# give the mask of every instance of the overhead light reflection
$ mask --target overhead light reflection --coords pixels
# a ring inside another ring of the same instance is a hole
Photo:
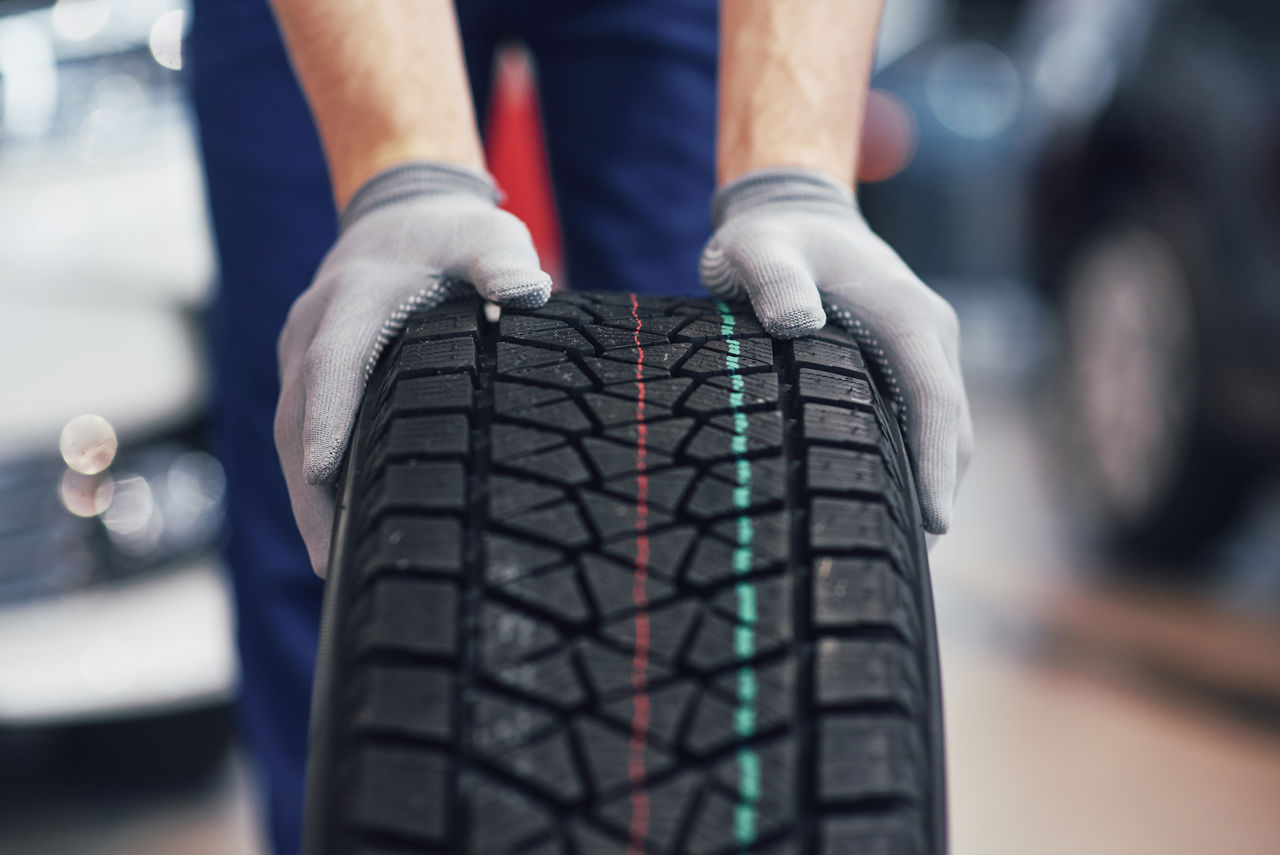
[[[118,448],[118,442],[114,429],[105,418],[93,414],[84,414],[71,419],[62,429],[59,446],[62,457],[70,469],[83,475],[95,475],[106,469],[114,459]]]
[[[179,8],[164,13],[157,18],[150,31],[149,44],[151,52],[157,63],[169,69],[178,70],[182,68],[182,41],[185,31],[185,12]]]
[[[87,518],[99,515],[110,505],[114,492],[114,479],[108,477],[85,475],[69,469],[64,472],[59,484],[59,496],[65,508],[74,515]]]
[[[992,45],[977,41],[967,41],[948,46],[931,61],[925,75],[925,94],[930,107],[940,123],[956,134],[973,139],[984,139],[996,136],[1007,130],[1015,121],[1022,102],[1022,85],[1018,71],[1009,57]]]
[[[154,550],[160,541],[164,526],[164,522],[155,501],[150,484],[139,475],[123,475],[115,478],[115,491],[110,504],[100,516],[113,543],[124,552],[137,556],[145,555]]]

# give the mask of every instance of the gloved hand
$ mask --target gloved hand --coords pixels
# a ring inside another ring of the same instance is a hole
[[[486,300],[512,306],[537,307],[549,299],[551,278],[542,271],[529,232],[517,218],[495,207],[500,194],[490,178],[482,172],[443,164],[410,163],[378,173],[357,191],[342,214],[340,236],[324,259],[310,287],[293,303],[277,345],[282,385],[273,429],[296,520],[317,574],[325,575],[334,509],[333,490],[366,383],[380,355],[413,310],[430,307],[473,288]]]
[[[774,337],[791,338],[814,332],[824,326],[828,313],[857,339],[866,357],[876,363],[901,421],[915,473],[924,529],[932,533],[943,534],[949,526],[954,494],[972,451],[972,427],[959,364],[957,316],[949,304],[923,284],[888,245],[873,233],[861,215],[848,187],[821,172],[798,168],[755,170],[718,190],[711,209],[715,233],[702,253],[700,271],[703,284],[714,294],[728,299],[747,295],[764,328]]]

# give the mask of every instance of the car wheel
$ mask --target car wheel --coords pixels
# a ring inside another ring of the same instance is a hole
[[[1080,507],[1105,541],[1121,551],[1159,559],[1185,559],[1212,541],[1235,517],[1251,486],[1250,466],[1213,425],[1209,393],[1215,381],[1212,360],[1204,358],[1213,345],[1193,251],[1196,242],[1178,237],[1175,229],[1159,225],[1158,217],[1118,219],[1083,242],[1068,269],[1062,288],[1063,378],[1062,413],[1067,441],[1067,462]]]

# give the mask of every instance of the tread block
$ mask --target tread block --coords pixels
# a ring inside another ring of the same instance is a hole
[[[565,391],[589,391],[595,387],[595,381],[574,363],[566,360],[553,364],[518,367],[510,370],[499,369],[503,377],[520,382],[528,382],[556,388]],[[541,353],[553,353],[544,349]],[[533,352],[538,348],[528,348]]]
[[[594,476],[574,447],[566,445],[554,449],[505,459],[501,464],[504,468],[517,470],[542,479],[566,486],[573,486],[585,484]]]
[[[668,529],[649,532],[649,575],[662,577],[662,579],[674,579],[691,545],[698,536],[698,530],[693,526],[673,526]],[[603,545],[604,552],[624,563],[634,566],[636,557],[636,539],[632,536],[609,541]]]
[[[582,549],[593,540],[593,535],[586,525],[576,504],[570,500],[561,503],[509,517],[502,518],[500,522],[507,527],[524,534],[547,539],[570,550]]]
[[[508,413],[507,418],[531,422],[547,428],[563,432],[580,433],[591,428],[592,422],[572,399],[535,406],[522,408]]]
[[[649,851],[671,852],[684,818],[691,807],[691,800],[702,779],[697,774],[685,772],[646,788],[649,813],[646,838]],[[624,834],[629,828],[632,812],[631,795],[627,793],[601,806],[600,815],[617,831]],[[593,853],[597,850],[585,849],[581,851]]]
[[[686,679],[649,689],[650,715],[648,733],[649,737],[669,746],[676,746],[681,725],[697,694],[694,684]],[[620,727],[628,728],[632,725],[635,708],[633,697],[624,697],[601,705],[601,713]]]
[[[624,329],[620,326],[607,326],[599,324],[591,324],[583,327],[583,333],[592,340],[601,351],[635,348],[637,335],[633,327]],[[666,346],[670,344],[667,335],[644,330],[643,320],[638,334],[640,347]]]
[[[465,509],[465,492],[466,476],[463,464],[456,462],[421,462],[414,460],[409,462],[393,464],[386,467],[381,477],[374,482],[366,496],[367,519],[374,519],[389,511],[429,511],[433,510],[458,511]]]
[[[616,384],[635,384],[639,378],[645,381],[662,379],[671,376],[663,365],[650,361],[646,355],[646,360],[640,367],[640,377],[637,379],[637,367],[634,360],[628,362],[617,359],[598,357],[589,357],[584,360],[584,364],[597,383],[604,387]],[[612,352],[616,355],[622,352]]]
[[[639,522],[637,508],[634,502],[623,500],[610,495],[583,490],[581,494],[582,503],[592,523],[602,540],[611,540],[618,537],[635,536]],[[671,515],[655,507],[649,507],[647,511],[647,526],[653,529],[673,522]]]
[[[870,411],[850,409],[821,404],[806,403],[803,408],[803,429],[806,440],[845,444],[853,444],[878,448],[881,434],[875,415]]]
[[[482,821],[472,823],[468,844],[468,855],[507,855],[512,852],[524,852],[537,851],[523,844],[536,837],[548,835],[553,829],[553,817],[534,800],[524,794],[483,777],[475,785],[471,794],[471,811],[473,816],[499,818],[501,821]]]
[[[577,643],[578,656],[593,691],[598,698],[608,698],[624,694],[626,703],[631,703],[633,655],[628,653],[595,641],[582,640]],[[646,681],[652,684],[669,677],[672,670],[666,665],[650,657],[645,674]]]
[[[681,500],[698,475],[697,470],[691,467],[677,467],[658,470],[648,474],[646,480],[648,506],[672,513],[680,511]],[[618,478],[606,482],[604,486],[608,492],[625,500],[634,506],[638,498],[640,485],[639,478],[627,479]]]
[[[755,807],[755,830],[758,837],[765,837],[784,829],[796,821],[797,749],[795,739],[779,738],[753,748],[750,753],[736,752],[716,765],[713,774],[718,785],[736,796],[740,803],[747,801],[753,802]],[[744,792],[744,780],[747,784]]]
[[[485,578],[489,581],[501,584],[533,574],[541,569],[566,560],[563,553],[552,548],[488,531],[485,536],[485,549],[486,555]]]
[[[910,643],[920,637],[915,599],[908,585],[887,561],[821,557],[814,561],[814,584],[812,590],[812,606],[815,625],[823,630],[842,629],[847,630],[865,627],[891,627]]]
[[[909,552],[904,535],[883,503],[850,499],[816,498],[811,502],[810,543],[815,550],[867,549],[883,551],[901,561],[901,557]]]
[[[701,610],[697,603],[687,600],[682,600],[674,603],[648,609],[647,614],[649,626],[649,656],[651,660],[662,662],[673,662],[678,655],[689,632]],[[608,622],[602,629],[603,636],[628,649],[633,649],[635,642],[635,621],[631,616]]]
[[[689,437],[695,426],[694,419],[683,417],[652,421],[645,421],[646,453],[656,451],[670,455],[674,455],[682,443]],[[627,426],[606,431],[604,435],[634,448],[638,445],[639,428],[635,423]],[[636,467],[634,449],[628,463],[630,473],[633,478]]]
[[[691,855],[717,855],[740,852],[741,848],[736,840],[735,833],[738,802],[718,789],[710,789],[703,794],[686,845],[686,851]]]
[[[836,404],[840,405],[859,404],[869,407],[874,405],[870,382],[863,377],[855,377],[809,368],[801,368],[798,373],[797,391],[802,400]]]
[[[819,834],[823,855],[864,855],[869,852],[878,855],[926,855],[928,850],[922,829],[924,825],[917,811],[901,809],[889,814],[823,818]]]
[[[790,541],[791,523],[790,516],[781,510],[776,512],[758,513],[751,518],[752,536],[752,568],[764,568],[776,563],[791,563],[791,546]],[[734,544],[738,543],[740,521],[736,519],[728,519],[714,525],[712,531],[725,541]]]
[[[646,415],[648,416],[650,408],[655,407],[659,411],[672,408],[695,382],[692,378],[682,377],[663,377],[651,380],[646,380],[644,384]],[[606,396],[620,398],[628,402],[630,406],[626,407],[625,411],[634,415],[639,395],[640,384],[633,381],[614,384],[605,388],[602,394]]]
[[[565,325],[535,330],[528,330],[516,333],[503,333],[503,341],[513,341],[523,344],[541,346],[559,353],[594,354],[596,350],[595,345],[576,329]]]
[[[506,381],[499,381],[494,383],[493,389],[495,414],[502,415],[541,404],[567,400],[567,393],[559,389],[536,386]]]
[[[794,340],[793,345],[796,365],[800,368],[812,368],[833,373],[866,376],[866,367],[861,354],[857,348],[847,343],[839,343],[822,338],[806,337]]]
[[[395,835],[424,842],[444,843],[448,824],[448,776],[450,771],[445,754],[428,748],[410,749],[400,746],[363,745],[356,750],[351,786],[343,794],[348,801],[346,814],[355,826],[367,830]]]
[[[727,586],[718,592],[713,601],[713,608],[722,616],[738,625],[748,625],[757,651],[771,650],[795,640],[793,578],[789,575],[780,575],[771,578],[750,580],[746,585]],[[745,608],[755,619],[744,624],[739,615]]]
[[[819,797],[825,802],[848,801],[872,798],[898,798],[914,800],[927,790],[923,778],[923,747],[911,719],[883,714],[833,715],[823,716],[819,723],[817,756],[818,768],[817,772]]]
[[[530,786],[561,802],[575,802],[584,795],[585,789],[572,756],[572,752],[566,732],[559,730],[537,741],[491,756],[491,761],[516,775]]]
[[[584,571],[583,576],[600,615],[606,620],[633,613],[635,609],[635,570],[594,555],[585,555],[580,558]],[[651,606],[665,602],[673,596],[676,588],[668,582],[651,574],[646,574],[644,589],[647,603]]]
[[[504,310],[499,320],[499,333],[501,337],[507,337],[518,338],[525,335],[540,333],[544,331],[562,329],[569,327],[569,322],[557,317],[543,317],[547,312],[541,312],[537,315],[522,314],[517,310]]]
[[[634,444],[628,444],[625,436],[619,441],[601,439],[596,437],[587,437],[581,441],[581,446],[589,458],[596,471],[605,479],[621,478],[630,481],[635,481],[636,451]],[[672,460],[671,455],[654,448],[647,448],[647,462],[650,468],[669,465]]]
[[[486,601],[481,604],[480,617],[480,631],[477,643],[482,662],[490,669],[530,659],[559,645],[561,636],[553,624],[523,611],[492,601]]]
[[[825,638],[818,643],[816,651],[815,677],[816,699],[821,706],[852,706],[871,703],[895,703],[907,714],[917,714],[922,708],[922,683],[917,662],[910,649],[901,643],[878,640],[860,640]]]
[[[473,384],[470,377],[456,375],[441,375],[437,376],[400,379],[395,383],[389,407],[384,412],[388,415],[399,415],[413,412],[428,411],[435,413],[448,411],[469,412],[473,407]]]
[[[566,363],[566,357],[559,352],[529,345],[502,341],[497,346],[497,370],[504,374],[522,369],[529,369],[545,366],[553,366]]]
[[[499,422],[491,426],[492,458],[494,462],[501,462],[537,452],[545,451],[565,445],[567,441],[563,435],[554,431]]]
[[[489,480],[488,498],[489,510],[491,517],[500,518],[521,513],[547,505],[564,501],[567,494],[563,488],[528,479],[501,475],[492,475]]]
[[[592,784],[592,788],[597,797],[607,796],[620,790],[627,793],[630,789],[629,767],[631,742],[630,726],[619,728],[589,718],[581,717],[574,722],[573,730]],[[647,742],[643,754],[646,777],[663,774],[675,764],[675,757]]]
[[[561,567],[531,578],[527,577],[515,580],[500,588],[506,595],[516,598],[554,616],[560,621],[570,624],[581,624],[591,617],[592,611],[577,581],[577,570],[572,567]]]
[[[889,487],[890,481],[885,470],[883,459],[879,453],[814,445],[808,450],[807,465],[809,489],[838,492],[859,491],[883,494]]]
[[[750,639],[753,656],[765,655],[776,651],[791,641],[790,613],[783,620],[773,617],[774,622],[783,626],[767,626],[762,620],[753,627],[741,625],[738,620],[713,612],[703,618],[686,657],[689,665],[703,672],[712,672],[738,665],[740,661],[739,646],[744,636]],[[779,608],[770,610],[780,613],[789,609]]]
[[[444,669],[396,664],[377,663],[361,672],[350,695],[354,700],[352,711],[353,728],[360,732],[392,734],[445,741],[450,740],[454,696],[452,672]]]
[[[458,518],[441,516],[423,517],[393,515],[382,519],[374,530],[365,533],[361,541],[359,563],[362,573],[367,577],[384,570],[424,571],[458,574],[462,571],[462,527]]]
[[[468,735],[473,748],[482,753],[502,752],[544,737],[559,726],[558,721],[553,714],[523,701],[494,693],[473,689],[470,693],[470,731]]]
[[[416,313],[407,321],[402,339],[406,342],[421,340],[467,336],[476,337],[479,333],[477,305],[469,302],[461,306],[442,305],[425,312]]]
[[[466,417],[459,414],[406,417],[394,420],[389,425],[386,449],[388,454],[396,456],[425,455],[430,456],[465,456],[469,450],[470,425]]]
[[[457,641],[456,617],[458,596],[455,585],[448,582],[409,578],[389,577],[380,580],[358,596],[349,613],[347,628],[353,641],[352,652],[357,655],[375,651],[386,651],[437,656],[450,656],[455,653]]]
[[[412,375],[466,372],[475,373],[477,364],[476,341],[470,337],[408,342],[401,349],[398,361],[399,370],[405,375]]]
[[[585,701],[586,695],[568,650],[563,648],[537,659],[515,662],[489,667],[482,663],[483,671],[500,685],[553,707],[564,710],[576,708]]]

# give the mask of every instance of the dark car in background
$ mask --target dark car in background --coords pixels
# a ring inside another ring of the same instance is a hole
[[[1088,505],[1111,543],[1143,554],[1174,558],[1190,555],[1237,519],[1248,498],[1270,475],[1280,443],[1280,62],[1280,5],[1262,0],[1183,0],[1146,4],[1142,32],[1109,97],[1093,115],[1064,117],[1049,128],[1032,180],[1032,271],[1056,308],[1061,330],[1061,411],[1068,450]]]
[[[951,3],[911,0],[895,13],[915,19],[915,41],[883,59],[873,82],[912,122],[910,168],[859,193],[870,221],[924,278],[959,305],[998,301],[1004,324],[1016,326],[999,351],[982,353],[982,335],[968,336],[969,358],[1021,366],[1032,380],[1052,375],[1040,388],[1076,519],[1098,544],[1132,556],[1176,560],[1191,557],[1239,518],[1249,499],[1271,476],[1280,443],[1280,62],[1280,4],[1257,0],[967,0]]]

